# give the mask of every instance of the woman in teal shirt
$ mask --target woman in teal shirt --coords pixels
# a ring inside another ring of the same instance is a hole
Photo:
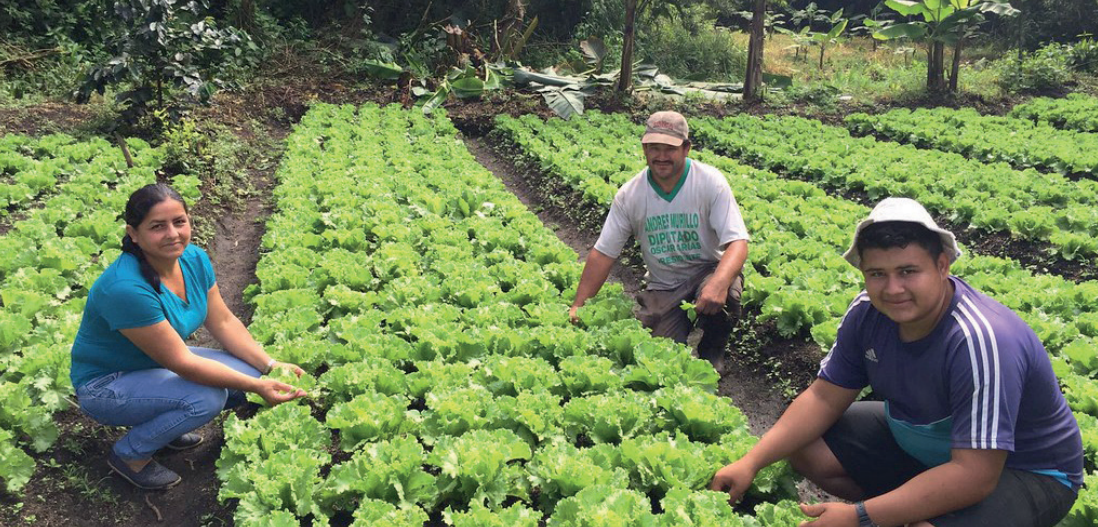
[[[191,224],[183,198],[166,184],[145,185],[131,195],[125,207],[126,235],[122,241],[123,254],[110,265],[91,287],[72,352],[71,378],[82,410],[101,424],[133,427],[113,447],[107,462],[112,469],[139,488],[166,489],[180,482],[180,476],[151,458],[161,448],[185,449],[198,445],[203,439],[192,431],[213,419],[223,410],[244,402],[244,392],[254,392],[273,406],[305,395],[304,391],[278,381],[259,377],[275,368],[287,368],[299,375],[304,372],[296,365],[279,362],[269,356],[222,300],[208,256],[202,249],[190,245]],[[226,351],[186,346],[184,339],[203,325]]]

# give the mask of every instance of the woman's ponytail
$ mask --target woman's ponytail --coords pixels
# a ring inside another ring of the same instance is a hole
[[[159,295],[161,292],[161,280],[159,274],[148,261],[140,247],[131,238],[127,233],[122,240],[122,251],[131,254],[136,257],[139,263],[139,268],[142,276],[154,289]]]

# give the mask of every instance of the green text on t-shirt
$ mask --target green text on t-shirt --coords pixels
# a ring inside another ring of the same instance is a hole
[[[655,256],[671,253],[681,253],[659,259],[660,263],[667,265],[678,262],[696,260],[701,258],[701,244],[697,230],[700,224],[700,216],[696,213],[668,213],[647,217],[645,224],[645,233],[647,237],[650,253]],[[680,254],[692,251],[695,251],[691,254]]]

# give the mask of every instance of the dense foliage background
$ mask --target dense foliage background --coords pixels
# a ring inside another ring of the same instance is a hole
[[[634,65],[646,65],[650,82],[658,72],[679,83],[702,81],[735,85],[744,80],[751,0],[478,0],[344,1],[236,0],[10,0],[0,10],[0,103],[64,100],[90,101],[98,94],[115,103],[125,123],[151,119],[154,124],[177,119],[184,109],[220,90],[268,81],[283,83],[290,77],[306,80],[320,78],[395,85],[428,109],[456,98],[473,98],[511,84],[508,68],[521,67],[563,75],[617,74],[624,50],[631,49]],[[1054,94],[1072,90],[1077,73],[1098,70],[1098,3],[1091,0],[1013,0],[1018,16],[983,15],[965,29],[963,48],[948,38],[943,50],[938,38],[869,38],[887,24],[921,23],[918,16],[903,17],[879,0],[780,1],[767,2],[767,46],[774,49],[763,62],[768,85],[785,87],[772,101],[829,105],[843,95],[882,101],[907,93],[949,90],[989,98],[1021,93]],[[583,102],[566,94],[548,102],[555,110],[570,105],[578,109]],[[636,6],[634,46],[625,31],[628,6]],[[871,50],[871,61],[847,50]],[[564,89],[588,90],[587,84]]]

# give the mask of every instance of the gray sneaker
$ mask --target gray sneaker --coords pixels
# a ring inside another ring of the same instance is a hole
[[[154,460],[150,460],[148,464],[138,472],[133,471],[125,462],[112,451],[108,459],[108,464],[112,470],[131,483],[139,488],[147,490],[164,490],[172,487],[181,481],[181,477],[176,473],[160,464]]]

